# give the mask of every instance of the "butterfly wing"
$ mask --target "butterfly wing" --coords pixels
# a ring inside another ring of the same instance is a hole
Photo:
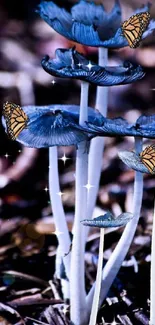
[[[8,135],[9,135],[12,140],[16,140],[17,137],[22,130],[27,127],[28,118],[26,114],[20,106],[12,103],[8,103],[8,102],[4,104],[3,108],[3,112],[2,112],[6,120],[7,130]]]
[[[155,145],[151,145],[147,147],[140,153],[141,160],[143,164],[147,167],[151,174],[155,174]]]
[[[145,31],[149,23],[150,19],[150,13],[148,12],[143,12],[145,13],[140,13],[133,16],[132,16],[122,24],[122,30],[123,34],[126,38],[131,48],[135,48],[138,47],[144,31]]]
[[[3,104],[3,106],[2,115],[7,119],[10,115],[12,109],[15,108],[16,108],[17,105],[13,103],[9,102],[7,102]]]

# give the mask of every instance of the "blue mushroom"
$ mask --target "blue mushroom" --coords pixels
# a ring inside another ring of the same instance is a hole
[[[145,137],[146,138],[154,139],[155,137],[155,115],[150,116],[142,115],[137,119],[135,123],[131,124],[130,124],[124,119],[120,117],[112,119],[107,118],[101,121],[100,125],[95,124],[88,121],[86,124],[88,127],[90,133],[93,133],[99,135],[97,136],[102,136],[106,134],[107,132],[109,136],[117,136],[115,135],[124,136],[136,136],[141,138]]]
[[[126,84],[131,83],[137,80],[142,78],[145,74],[141,66],[127,62],[124,63],[124,66],[110,67],[102,67],[88,60],[81,54],[76,51],[74,47],[71,49],[57,49],[55,54],[56,54],[54,59],[50,59],[47,55],[42,60],[42,66],[46,72],[50,74],[58,77],[80,79],[99,86],[112,86],[122,84]]]
[[[97,5],[93,2],[88,2],[85,0],[81,0],[71,8],[71,13],[67,12],[64,8],[59,7],[53,2],[42,1],[39,5],[36,11],[41,17],[43,19],[57,32],[70,40],[89,46],[98,47],[115,48],[119,48],[123,47],[128,46],[128,42],[122,31],[121,18],[121,9],[120,4],[118,0],[116,0],[113,8],[110,13],[106,12],[103,5]],[[143,39],[148,36],[155,28],[155,23],[152,19],[146,30],[142,36]],[[149,4],[137,10],[133,14],[141,13],[149,10]]]
[[[117,136],[115,135],[124,136],[138,136],[143,135],[138,131],[137,131],[134,124],[130,124],[124,119],[120,117],[112,119],[105,118],[105,119],[102,124],[103,125],[98,125],[94,123],[89,122],[86,122],[87,127],[88,125],[89,132],[100,135],[101,137],[104,133],[108,133],[109,136]]]
[[[154,161],[155,153],[155,146],[154,144],[150,146],[148,146],[144,151],[143,150],[139,156],[135,152],[123,151],[118,154],[120,158],[128,167],[133,169],[142,173],[153,174],[155,174],[155,165]],[[135,124],[135,128],[137,131],[137,135],[140,134],[142,135],[139,137],[143,137],[153,139],[155,138],[155,115],[148,116],[144,115],[141,115],[137,120]]]
[[[136,130],[142,134],[143,134],[143,137],[150,138],[155,138],[155,115],[146,116],[148,115],[143,115],[141,116],[137,119],[135,127],[136,127]]]
[[[111,212],[107,211],[109,212],[106,213],[102,216],[97,217],[93,219],[86,219],[81,221],[82,224],[86,226],[95,227],[104,228],[115,227],[119,227],[124,226],[133,218],[133,214],[131,213],[123,213],[118,216],[119,217],[114,217]]]
[[[79,106],[73,105],[60,105],[38,106],[27,106],[21,107],[18,105],[11,103],[5,103],[2,113],[3,113],[3,124],[8,135],[12,140],[16,140],[26,146],[38,148],[42,148],[54,146],[64,146],[77,145],[82,141],[89,140],[97,136],[109,136],[113,137],[118,136],[134,136],[150,138],[155,138],[155,115],[149,116],[142,116],[133,124],[129,124],[125,119],[118,117],[120,118],[109,119],[102,116],[100,112],[89,107],[88,110],[88,120],[83,126],[79,125]]]
[[[5,103],[3,110],[3,124],[5,128],[6,132],[12,140],[16,140],[24,145],[29,147],[42,148],[54,146],[65,146],[76,145],[80,142],[88,139],[92,137],[88,130],[84,128],[79,125],[79,106],[73,105],[68,105],[34,106],[27,106],[21,107],[12,103]],[[102,116],[99,112],[89,108],[89,121],[93,123],[93,122],[99,125],[102,123]],[[14,118],[15,114],[17,115],[17,119]],[[11,106],[11,109],[7,108]]]
[[[118,154],[119,158],[130,168],[136,171],[138,171],[142,173],[145,173],[150,174],[149,170],[148,169],[142,162],[141,157],[134,152],[126,151],[120,151]]]
[[[145,173],[151,174],[155,174],[155,145],[153,144],[153,145],[149,146],[143,151],[142,151],[140,155],[135,154],[137,153],[127,151],[123,151],[118,154],[120,158],[128,167],[140,172]],[[142,137],[153,139],[155,138],[155,115],[148,116],[144,115],[141,115],[137,120],[134,126],[137,132],[137,136]]]

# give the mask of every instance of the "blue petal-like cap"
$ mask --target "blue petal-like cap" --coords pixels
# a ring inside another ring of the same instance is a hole
[[[119,158],[130,168],[132,169],[140,172],[143,173],[151,174],[148,169],[142,162],[142,161],[139,155],[138,155],[134,152],[124,151],[122,151],[118,153]]]
[[[148,116],[144,115],[143,115],[139,117],[136,122],[136,126],[137,130],[141,132],[143,135],[143,137],[150,138],[155,138],[155,115]]]
[[[95,123],[86,122],[87,125],[91,133],[96,133],[101,136],[102,136],[102,134],[108,133],[109,136],[117,136],[115,135],[124,136],[138,136],[143,137],[143,135],[142,131],[136,129],[136,128],[134,124],[130,124],[124,119],[120,117],[112,119],[105,119],[103,122],[103,124],[99,126],[94,124]]]
[[[65,37],[69,39],[72,39],[71,33],[72,23],[72,17],[70,13],[68,12],[63,8],[58,7],[54,2],[42,1],[38,6],[36,12],[38,12],[42,19],[43,19],[54,29],[59,33]]]
[[[126,39],[123,35],[121,25],[121,9],[120,4],[118,0],[116,0],[113,8],[110,13],[106,12],[102,5],[97,5],[93,2],[89,2],[82,0],[71,8],[71,14],[64,9],[59,7],[51,1],[52,2],[42,1],[36,10],[42,18],[55,30],[60,34],[69,39],[74,41],[85,45],[98,47],[117,48],[128,46],[128,43]],[[142,37],[143,38],[147,37],[155,28],[155,21],[151,20],[149,25],[147,29],[144,33]],[[139,9],[136,10],[133,14],[144,12],[149,10],[149,4]]]
[[[131,83],[137,80],[142,78],[145,74],[141,66],[127,62],[124,63],[124,66],[106,67],[102,67],[88,60],[81,54],[76,51],[74,47],[73,49],[57,49],[55,55],[55,59],[51,59],[47,56],[44,57],[42,61],[42,65],[45,71],[52,75],[65,78],[74,78],[84,80],[96,85],[103,86],[110,86]]]
[[[103,42],[105,43],[102,45],[101,46],[109,48],[120,48],[125,47],[129,45],[127,40],[124,36],[122,32],[122,28],[120,25],[115,34],[115,35],[112,36]],[[142,39],[144,39],[150,35],[155,29],[155,20],[151,19],[149,24],[148,26],[142,35]],[[151,4],[149,3],[146,5],[142,6],[142,7],[137,9],[133,12],[132,16],[137,14],[145,12],[149,12],[150,10]],[[130,18],[129,16],[128,18]]]
[[[86,45],[95,46],[100,46],[106,38],[110,38],[114,35],[120,25],[121,21],[121,10],[120,5],[118,0],[116,0],[113,8],[110,13],[107,13],[102,5],[97,5],[92,2],[90,3],[84,0],[80,0],[78,4],[74,5],[71,10],[71,14],[64,9],[59,7],[52,2],[45,1],[41,2],[36,11],[49,25],[59,33],[69,39]]]
[[[108,211],[107,213],[102,216],[96,217],[98,218],[90,219],[86,219],[81,221],[82,224],[86,226],[95,227],[104,228],[115,227],[119,227],[124,226],[133,218],[133,214],[131,213],[123,213],[118,216],[119,217],[114,217],[111,212]]]
[[[90,2],[83,0],[80,1],[72,7],[71,12],[72,17],[73,21],[80,22],[78,23],[83,23],[87,25],[91,25],[96,24],[94,25],[98,26],[102,24],[104,19],[106,19],[106,16],[107,14],[102,4],[98,5],[97,6],[94,2]]]
[[[98,27],[97,30],[99,37],[102,40],[106,40],[112,38],[115,34],[121,23],[122,15],[121,8],[119,0],[115,0],[115,3],[113,8],[110,13],[106,13],[105,19],[104,19]]]
[[[122,27],[119,27],[114,36],[109,39],[105,40],[102,46],[108,48],[114,49],[118,48],[122,48],[127,46],[129,45],[127,40],[124,36],[122,32]]]
[[[74,5],[71,10],[71,14],[64,9],[59,7],[51,1],[50,2],[42,1],[39,5],[36,11],[52,28],[65,37],[76,42],[91,46],[104,46],[104,40],[111,38],[114,36],[121,23],[121,9],[120,5],[119,0],[116,0],[113,8],[110,13],[106,12],[102,5],[97,5],[91,1],[91,3],[84,0],[80,0],[78,4]]]
[[[11,128],[11,115],[7,117],[7,111],[3,110],[3,124],[7,132],[13,140],[15,139],[25,145],[30,147],[34,147],[38,148],[54,146],[64,146],[77,145],[80,141],[89,140],[96,136],[137,136],[142,137],[155,138],[155,115],[151,116],[142,116],[137,120],[135,124],[130,124],[125,120],[121,118],[112,119],[108,119],[102,116],[100,112],[89,107],[88,110],[88,122],[85,122],[84,126],[79,126],[79,106],[73,105],[53,105],[45,106],[40,107],[36,106],[27,106],[20,108],[18,105],[18,109],[22,110],[25,113],[26,123],[22,124],[19,120],[19,124]],[[15,129],[15,132],[12,130]]]
[[[65,146],[76,145],[82,141],[90,139],[92,136],[86,128],[79,126],[79,106],[73,105],[74,106],[66,105],[55,105],[53,106],[25,106],[21,108],[26,115],[27,123],[25,127],[19,134],[16,138],[17,141],[29,147],[41,148],[53,146]],[[89,108],[89,116],[88,120],[93,123],[101,124],[103,119],[102,115],[99,112]],[[7,133],[7,126],[6,128],[7,120],[3,119],[3,123]]]
[[[100,136],[105,135],[106,131],[107,132],[109,136],[113,136],[117,135],[122,136],[135,136],[153,139],[155,138],[155,115],[148,116],[144,115],[142,115],[137,119],[135,123],[131,124],[130,124],[124,119],[120,117],[112,119],[107,119],[103,120],[103,124],[99,126],[100,125],[95,125],[95,123],[86,122],[87,125],[89,129],[89,132],[100,135]]]
[[[114,6],[110,13],[106,12],[102,4],[97,5],[93,2],[88,2],[84,0],[80,0],[79,3],[73,6],[71,11],[73,22],[72,28],[72,32],[76,40],[76,41],[80,42],[79,35],[83,35],[83,39],[85,39],[85,42],[91,42],[92,39],[94,39],[94,33],[98,35],[101,42],[114,36],[117,30],[121,23],[121,9],[120,4],[118,0],[116,0]],[[88,29],[84,27],[89,27],[90,29],[87,35]],[[78,30],[80,31],[78,36]]]

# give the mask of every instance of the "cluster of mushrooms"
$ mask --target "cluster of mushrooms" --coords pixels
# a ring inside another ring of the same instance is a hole
[[[76,46],[69,49],[57,49],[53,60],[47,55],[43,58],[41,63],[44,70],[51,75],[56,77],[76,79],[81,80],[81,89],[80,106],[72,105],[26,106],[22,107],[11,103],[5,103],[3,109],[3,124],[7,133],[11,139],[19,142],[25,146],[37,148],[49,148],[49,159],[50,163],[49,176],[49,189],[52,208],[59,244],[58,255],[59,255],[57,267],[64,265],[66,276],[62,281],[64,298],[70,298],[70,308],[71,322],[75,325],[95,325],[98,310],[106,296],[119,270],[131,244],[139,220],[142,201],[143,187],[143,173],[155,173],[154,166],[148,164],[147,160],[154,159],[155,148],[152,146],[142,151],[142,144],[143,138],[155,139],[155,115],[149,116],[142,115],[132,124],[120,117],[112,119],[107,118],[108,92],[108,87],[132,83],[142,79],[145,75],[144,69],[136,63],[124,62],[119,66],[108,66],[108,49],[119,49],[126,46],[136,48],[140,42],[155,30],[155,21],[150,18],[150,4],[136,10],[128,20],[123,23],[120,2],[116,0],[114,6],[110,12],[105,11],[103,5],[81,0],[71,8],[70,13],[50,1],[42,1],[36,11],[55,31],[72,41],[85,45],[99,48],[99,64],[94,63],[76,50]],[[99,187],[104,140],[106,136],[110,137],[123,136],[130,136],[135,138],[135,152],[120,152],[119,157],[131,168],[136,170],[135,175],[133,204],[133,211],[123,213],[119,216],[114,216],[108,211],[102,216],[92,219],[93,212]],[[76,183],[75,187],[76,195],[72,248],[70,251],[71,242],[61,198],[57,194],[60,190],[58,167],[58,146],[75,146],[77,151],[76,166]],[[87,295],[85,289],[85,272],[84,257],[85,247],[88,231],[83,225],[101,228],[98,268],[96,282]],[[103,256],[104,228],[125,226],[124,231],[116,247],[104,268],[102,270]],[[151,304],[150,323],[155,325],[155,264],[155,223],[154,221],[152,242],[151,277]],[[138,37],[130,44],[131,39],[126,36],[125,29],[131,19],[138,19],[140,26]],[[96,104],[95,109],[88,106],[88,100],[89,84],[97,85]],[[92,190],[87,191],[86,184],[92,184]],[[89,152],[85,149],[90,142]]]

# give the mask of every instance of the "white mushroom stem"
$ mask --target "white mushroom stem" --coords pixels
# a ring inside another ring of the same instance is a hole
[[[57,239],[58,237],[59,247],[59,252],[61,252],[61,256],[63,257],[63,261],[65,266],[65,269],[68,279],[70,275],[70,254],[66,254],[69,252],[71,243],[68,229],[64,211],[62,203],[60,187],[59,183],[58,162],[58,151],[57,147],[50,147],[49,150],[49,191],[51,203],[53,214],[56,231]]]
[[[80,110],[79,123],[82,127],[84,125],[87,120],[88,122],[88,97],[89,87],[89,83],[88,83],[84,81],[82,81],[81,84],[81,93],[80,106]]]
[[[102,303],[106,297],[109,290],[119,270],[128,251],[134,236],[137,226],[139,220],[142,202],[143,188],[143,174],[139,172],[135,172],[134,192],[133,203],[133,213],[134,217],[127,225],[116,247],[107,263],[104,268],[102,274],[102,282],[100,298],[99,307]],[[89,293],[87,297],[87,306],[88,318],[91,311],[92,302],[95,288],[95,283]],[[135,150],[138,155],[142,150],[142,140],[139,138],[135,138]]]
[[[94,295],[93,300],[92,308],[91,313],[89,324],[90,325],[95,325],[96,323],[98,308],[99,304],[100,288],[101,290],[102,272],[103,258],[104,240],[104,228],[101,228],[100,231],[100,235],[99,252],[98,264],[97,271],[96,282]]]
[[[90,190],[88,195],[88,199],[87,218],[91,218],[95,207],[98,192],[99,188],[100,177],[102,168],[102,161],[104,146],[105,138],[103,137],[95,137],[95,138],[91,140],[90,150],[89,155],[88,172],[88,176],[89,184],[93,186]],[[98,86],[97,89],[96,104],[96,108],[100,111],[103,116],[107,116],[108,96],[108,87],[102,87]],[[106,66],[108,62],[108,49],[103,48],[99,48],[99,65],[102,66]],[[88,228],[86,228],[86,233],[88,233]]]
[[[150,295],[150,325],[154,325],[155,323],[155,202],[154,205],[154,210],[153,221],[152,238],[151,256],[151,278]]]
[[[70,280],[70,286],[71,308],[71,319],[74,325],[80,325],[84,324],[84,320],[86,312],[86,303],[85,280],[84,255],[85,251],[85,230],[80,221],[86,218],[87,212],[87,190],[86,186],[88,181],[88,157],[87,142],[83,140],[78,146],[76,160],[76,193],[75,212],[74,229],[74,233],[72,247],[71,263]],[[88,120],[88,96],[89,84],[85,82],[81,82],[81,87],[80,115],[79,122],[81,126],[84,122]]]

